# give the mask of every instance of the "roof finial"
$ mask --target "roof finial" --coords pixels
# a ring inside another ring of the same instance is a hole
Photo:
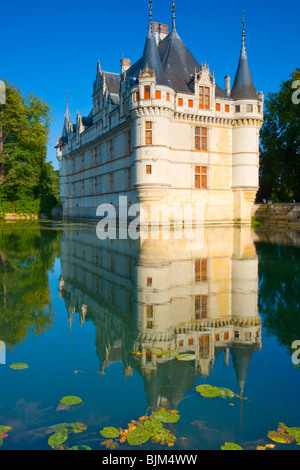
[[[69,111],[69,98],[68,89],[67,91],[67,101],[66,110],[66,114],[65,116],[69,118],[70,114]]]
[[[242,44],[241,57],[245,57],[247,56],[246,52],[245,39],[245,8],[243,11],[242,34]]]
[[[176,12],[175,0],[173,0],[172,5],[172,26],[174,31],[176,28],[176,15],[175,10]]]
[[[152,0],[149,0],[149,23],[152,24]]]

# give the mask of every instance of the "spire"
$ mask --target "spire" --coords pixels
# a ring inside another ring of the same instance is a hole
[[[157,84],[162,85],[169,86],[164,74],[153,29],[152,22],[152,0],[149,0],[149,22],[147,36],[144,49],[143,55],[131,68],[127,70],[127,77],[131,78],[133,77],[137,79],[140,72],[147,68],[155,72]]]
[[[243,10],[243,14],[242,31],[242,42],[241,57],[242,57],[246,58],[247,56],[245,42],[245,10]]]
[[[257,99],[257,94],[254,86],[252,77],[249,65],[246,51],[245,38],[245,13],[243,10],[242,35],[242,45],[241,49],[239,62],[234,82],[231,93],[231,98],[236,100],[249,99]]]
[[[152,25],[152,0],[149,0],[149,25]]]
[[[175,0],[173,0],[172,5],[172,26],[173,32],[176,28],[176,14],[175,12],[176,8],[175,4]]]
[[[63,129],[62,136],[61,140],[65,143],[69,142],[68,141],[68,134],[69,132],[72,128],[71,118],[69,110],[69,98],[68,91],[67,91],[66,110],[64,124]]]

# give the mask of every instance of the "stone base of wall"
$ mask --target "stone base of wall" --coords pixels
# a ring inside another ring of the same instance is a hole
[[[265,223],[275,225],[300,225],[300,203],[271,203],[267,204],[254,204],[252,211],[252,216],[254,216],[258,219]]]
[[[36,220],[40,217],[37,215],[23,214],[9,213],[5,213],[7,214],[3,214],[3,219],[6,220]]]

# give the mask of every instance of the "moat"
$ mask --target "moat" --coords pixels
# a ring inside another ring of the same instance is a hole
[[[271,430],[284,439],[291,436],[281,426],[300,427],[298,392],[300,373],[300,231],[292,230],[243,227],[207,227],[202,230],[200,243],[194,246],[183,239],[99,240],[94,225],[57,222],[8,223],[0,225],[0,408],[1,450],[44,450],[82,446],[94,450],[162,449],[187,450],[218,450],[227,442],[234,443],[244,449],[300,449],[298,431],[284,443],[271,439]],[[128,435],[133,428],[140,430],[142,425],[149,434],[139,433],[140,441],[129,440]],[[109,428],[113,435],[105,436],[104,428]],[[161,431],[154,435],[154,421]]]

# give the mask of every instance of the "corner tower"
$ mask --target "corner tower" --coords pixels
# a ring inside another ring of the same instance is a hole
[[[243,13],[242,34],[242,44],[238,66],[230,97],[233,103],[233,110],[234,114],[232,122],[232,180],[234,221],[239,222],[251,222],[251,211],[259,185],[258,177],[259,173],[259,135],[263,120],[263,94],[256,92],[253,81],[248,61],[245,40],[245,17]]]

